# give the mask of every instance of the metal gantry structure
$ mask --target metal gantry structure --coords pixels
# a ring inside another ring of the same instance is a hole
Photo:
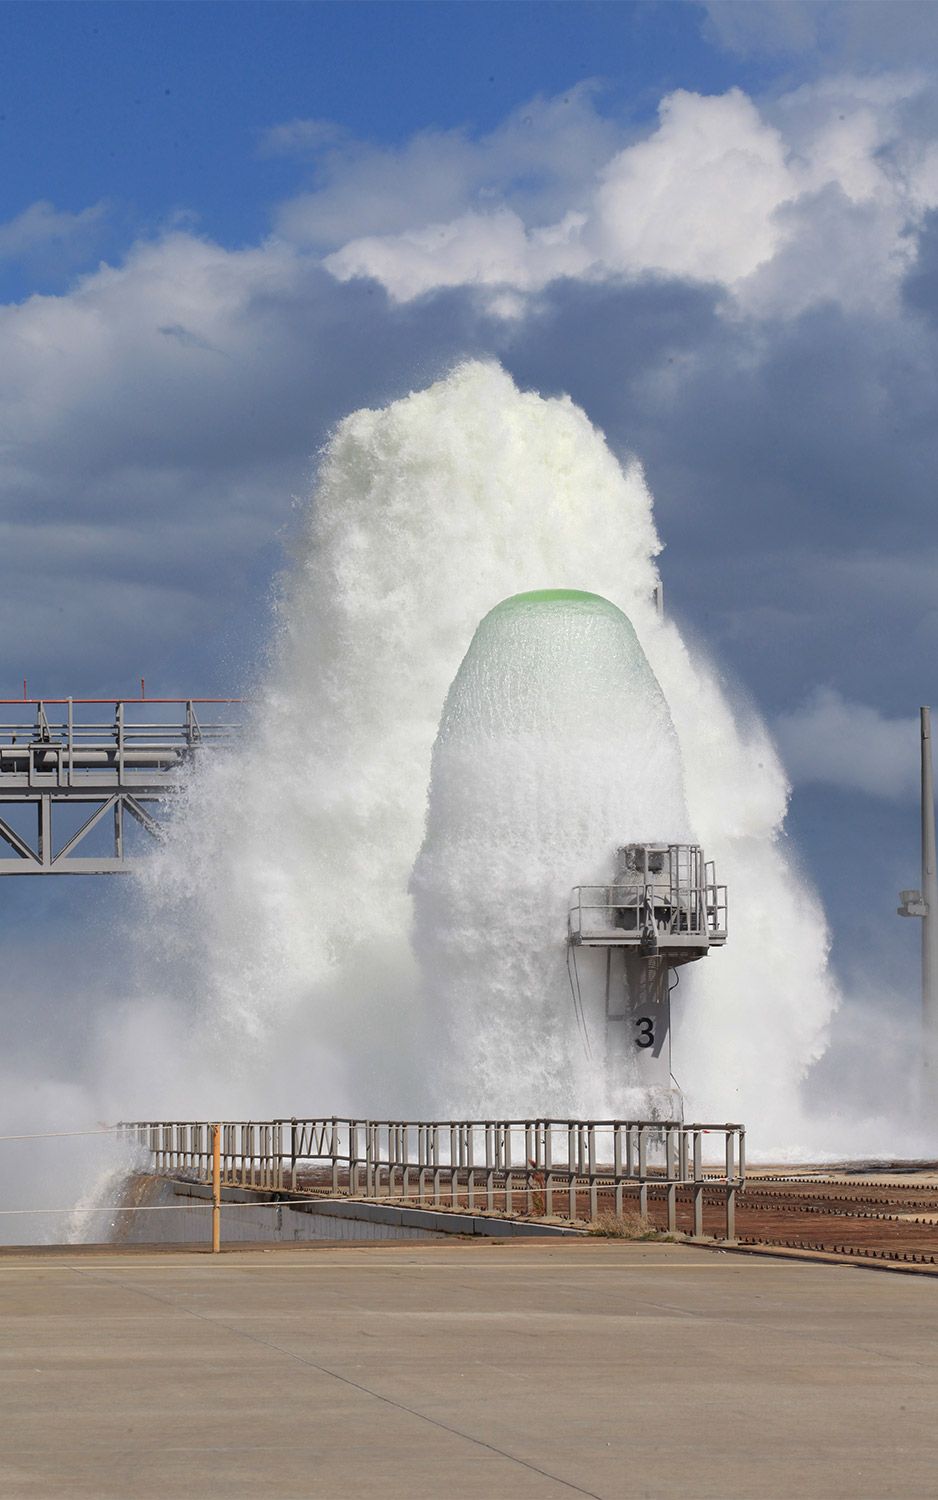
[[[240,722],[231,721],[239,699],[60,698],[0,700],[0,875],[59,875],[119,873],[127,870],[132,858],[126,839],[127,819],[151,836],[160,836],[159,807],[179,792],[188,771],[202,755],[232,743],[240,733]],[[89,834],[105,827],[108,831],[107,852],[92,852]]]

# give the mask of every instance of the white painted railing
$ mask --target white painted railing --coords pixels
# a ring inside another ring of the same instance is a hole
[[[226,1122],[220,1128],[220,1171],[222,1184],[306,1196],[338,1195],[447,1208],[569,1218],[595,1218],[603,1206],[619,1215],[636,1191],[640,1213],[647,1214],[649,1194],[666,1197],[668,1229],[675,1229],[678,1189],[691,1190],[694,1234],[703,1234],[704,1191],[724,1199],[726,1239],[735,1238],[735,1194],[745,1180],[745,1128],[738,1124],[684,1124],[649,1121],[379,1121],[330,1118]],[[194,1121],[124,1122],[122,1134],[149,1153],[153,1171],[211,1181],[213,1123]]]

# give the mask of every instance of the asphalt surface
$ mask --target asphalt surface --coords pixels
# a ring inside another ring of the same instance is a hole
[[[284,1247],[221,1254],[114,1250],[0,1255],[0,1492],[5,1500],[215,1500],[372,1500],[521,1500],[570,1496],[791,1500],[795,1497],[914,1500],[938,1495],[938,1283],[931,1277],[711,1251],[680,1244],[556,1240]]]

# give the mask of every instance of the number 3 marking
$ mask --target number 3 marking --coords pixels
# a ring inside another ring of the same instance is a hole
[[[648,1017],[642,1017],[637,1019],[635,1023],[640,1029],[640,1035],[636,1039],[636,1046],[643,1048],[647,1048],[653,1046],[655,1038],[654,1033],[654,1026],[652,1018]]]

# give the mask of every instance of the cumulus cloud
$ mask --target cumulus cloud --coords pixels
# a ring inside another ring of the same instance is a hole
[[[784,145],[779,133],[764,123],[746,95],[736,89],[714,99],[679,91],[662,101],[659,127],[648,138],[613,154],[595,175],[582,208],[571,207],[555,222],[527,227],[519,212],[505,204],[495,213],[468,212],[451,221],[353,240],[324,262],[340,280],[365,275],[381,280],[395,298],[403,301],[435,287],[465,283],[537,289],[559,276],[659,273],[733,284],[773,255],[780,233],[772,218],[778,206],[797,195],[797,183],[786,165]]]
[[[399,322],[364,287],[340,287],[315,261],[279,241],[236,252],[180,231],[136,245],[124,260],[82,277],[67,294],[39,296],[0,309],[0,663],[9,684],[25,675],[79,692],[146,673],[156,684],[158,671],[182,688],[198,676],[204,685],[242,670],[245,637],[262,627],[269,582],[293,496],[307,489],[311,457],[332,423],[353,406],[398,394],[414,365],[436,370],[465,349],[465,328],[444,310]]]
[[[662,101],[659,127],[651,137],[619,153],[602,171],[595,201],[595,231],[600,262],[609,269],[630,273],[650,271],[733,285],[774,255],[781,234],[775,211],[798,194],[797,180],[787,164],[784,143],[778,131],[764,123],[752,102],[737,88],[720,97],[705,97],[681,90]]]
[[[443,286],[474,285],[508,287],[521,290],[536,289],[561,276],[584,274],[591,266],[591,257],[580,240],[585,218],[571,213],[559,224],[528,231],[519,215],[504,207],[489,213],[467,213],[447,223],[436,223],[392,237],[372,237],[356,240],[323,262],[341,281],[365,276],[382,282],[396,301],[408,301],[425,292]]]
[[[832,63],[866,64],[881,67],[903,62],[915,62],[933,53],[938,42],[938,12],[932,0],[824,0],[708,0],[704,2],[707,35],[718,44],[742,57],[767,56],[806,57],[817,65],[830,67]]]
[[[324,119],[296,119],[271,127],[262,133],[258,146],[258,156],[263,157],[292,156],[306,157],[312,156],[326,148],[331,148],[348,139],[348,132],[336,122]]]
[[[800,699],[814,681],[834,681],[849,697],[887,690],[896,666],[887,642],[898,635],[926,654],[938,648],[934,558],[921,546],[938,449],[931,413],[938,394],[934,337],[934,212],[919,235],[900,232],[896,203],[929,201],[927,134],[904,131],[902,113],[921,82],[886,77],[825,82],[757,105],[737,90],[716,98],[672,94],[655,129],[631,133],[600,117],[593,84],[519,110],[479,143],[465,132],[424,134],[392,153],[335,143],[322,185],[281,207],[271,239],[233,251],[178,228],[79,279],[68,292],[0,309],[3,533],[0,561],[0,627],[13,642],[37,596],[55,601],[29,628],[31,662],[12,652],[13,678],[90,640],[96,657],[148,672],[154,655],[180,672],[199,650],[216,673],[222,647],[206,622],[249,610],[255,632],[291,496],[307,489],[311,453],[346,408],[399,395],[466,355],[497,355],[520,380],[548,392],[568,390],[623,448],[644,459],[669,547],[665,563],[672,592],[771,708]],[[369,279],[338,280],[324,268],[315,237],[368,217],[410,227],[371,237],[384,282],[399,281],[397,301]],[[425,205],[464,210],[436,221],[443,250],[420,221]],[[394,190],[394,216],[368,185],[386,175]],[[906,301],[871,294],[878,264],[885,288],[908,287]],[[416,295],[445,272],[449,283]]]
[[[554,97],[533,99],[512,112],[492,132],[474,136],[468,129],[419,131],[399,147],[377,146],[345,136],[317,154],[314,187],[294,195],[280,207],[274,224],[279,235],[301,247],[322,251],[334,250],[365,236],[403,234],[471,214],[489,215],[507,206],[526,224],[554,224],[588,198],[590,183],[622,142],[622,128],[598,111],[599,86],[587,80]],[[293,136],[302,132],[303,122],[293,122],[285,128]],[[309,122],[317,133],[321,122]]]
[[[589,176],[555,173],[551,193],[525,199],[505,176],[495,204],[480,203],[467,140],[459,138],[460,173],[449,175],[446,194],[429,193],[435,213],[427,219],[428,188],[448,166],[454,142],[424,138],[418,158],[397,160],[393,212],[331,253],[324,262],[338,279],[373,278],[398,301],[406,301],[440,287],[462,285],[532,293],[561,276],[599,280],[657,275],[713,282],[732,293],[738,308],[789,313],[826,299],[883,304],[894,297],[899,280],[915,256],[912,231],[938,202],[938,142],[902,130],[902,109],[925,88],[920,76],[905,75],[874,80],[842,80],[794,90],[763,112],[738,88],[713,97],[678,90],[661,101],[657,129],[613,152]],[[281,215],[281,232],[295,236],[318,203],[315,195]],[[577,102],[582,130],[592,103],[588,94]],[[491,139],[476,148],[477,163],[492,156]],[[517,299],[501,303],[516,314]],[[543,217],[550,203],[557,216]]]
[[[785,765],[795,784],[825,784],[895,800],[918,794],[919,730],[917,718],[885,718],[874,706],[849,701],[833,689],[823,688],[816,690],[801,707],[776,718],[774,729]]]
[[[54,205],[46,200],[38,200],[12,219],[0,224],[0,261],[21,261],[52,248],[78,250],[82,255],[99,230],[107,212],[107,205],[100,202],[76,213],[54,209]]]

